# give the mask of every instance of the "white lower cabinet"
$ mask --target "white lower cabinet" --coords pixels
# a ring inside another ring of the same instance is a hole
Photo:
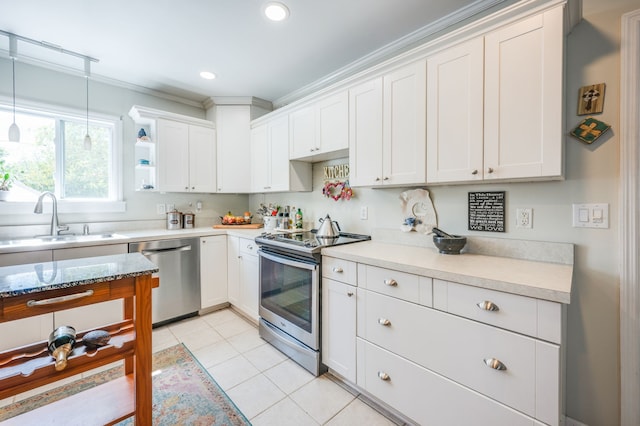
[[[486,426],[504,425],[515,426],[523,425],[533,426],[534,420],[491,399],[384,349],[358,338],[357,342],[358,360],[358,385],[375,397],[422,425],[455,426],[463,425]]]
[[[259,293],[257,244],[251,239],[241,238],[233,236],[228,236],[228,298],[230,303],[252,320],[258,322],[258,315]]]
[[[473,424],[478,425],[559,425],[564,411],[562,388],[564,307],[557,303],[449,282],[409,273],[325,256],[323,260],[322,303],[322,362],[340,376],[394,410],[420,424],[447,425]]]
[[[201,245],[200,250],[200,271],[201,309],[205,309],[228,302],[227,271],[228,266],[227,257],[227,237],[223,235],[203,237],[200,238]]]
[[[352,383],[356,383],[356,287],[323,277],[322,288],[322,362],[333,371]]]

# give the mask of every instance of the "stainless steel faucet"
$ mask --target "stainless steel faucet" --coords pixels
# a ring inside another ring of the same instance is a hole
[[[54,194],[50,192],[46,191],[41,194],[38,199],[34,209],[34,214],[42,214],[43,210],[43,198],[46,196],[50,196],[52,200],[53,204],[52,209],[52,216],[50,234],[52,236],[57,236],[62,231],[69,231],[69,225],[60,225],[58,220],[57,209],[57,200]]]

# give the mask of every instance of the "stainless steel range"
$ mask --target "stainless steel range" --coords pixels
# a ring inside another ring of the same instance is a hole
[[[323,247],[353,243],[369,240],[370,236],[366,235],[343,233],[331,238],[320,238],[314,231],[294,233],[264,233],[254,240],[260,247],[258,251],[259,256],[260,298],[259,313],[260,317],[259,330],[260,336],[316,376],[327,370],[321,361],[320,335],[321,291],[321,251]]]

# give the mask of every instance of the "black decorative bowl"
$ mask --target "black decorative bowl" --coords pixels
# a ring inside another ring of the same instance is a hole
[[[463,236],[451,235],[452,238],[448,237],[443,237],[435,235],[434,234],[433,239],[434,245],[436,246],[441,254],[459,254],[466,244],[467,239]]]

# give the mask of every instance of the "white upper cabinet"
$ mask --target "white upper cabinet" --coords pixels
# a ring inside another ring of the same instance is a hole
[[[307,161],[317,161],[348,156],[349,140],[348,118],[349,114],[348,91],[344,91],[316,101],[312,104],[293,110],[289,113],[290,137],[290,158]]]
[[[158,190],[164,192],[191,192],[210,193],[215,192],[215,131],[211,128],[203,127],[165,119],[157,119],[157,135],[158,177]]]
[[[426,60],[420,60],[388,73],[381,77],[350,89],[350,182],[352,186],[365,186],[419,184],[426,182]]]
[[[428,58],[427,83],[428,102],[427,113],[427,170],[429,183],[487,180],[554,178],[562,176],[563,32],[563,9],[559,7],[501,28],[484,36],[447,49]]]
[[[311,164],[303,162],[289,160],[289,118],[286,114],[254,126],[251,131],[251,168],[252,192],[311,191]]]
[[[563,7],[560,6],[493,32],[485,36],[485,80],[484,179],[559,177],[563,172],[563,46]]]
[[[427,182],[443,182],[477,180],[482,180],[483,154],[483,39],[480,37],[441,52],[427,58]]]
[[[383,136],[382,118],[383,114],[383,102],[382,77],[357,85],[349,91],[349,153],[350,185],[355,186],[375,185],[381,183],[382,170]]]
[[[217,193],[248,193],[251,189],[251,176],[247,169],[250,159],[249,155],[251,135],[250,125],[251,117],[251,110],[249,105],[218,105],[215,109],[217,137]]]

